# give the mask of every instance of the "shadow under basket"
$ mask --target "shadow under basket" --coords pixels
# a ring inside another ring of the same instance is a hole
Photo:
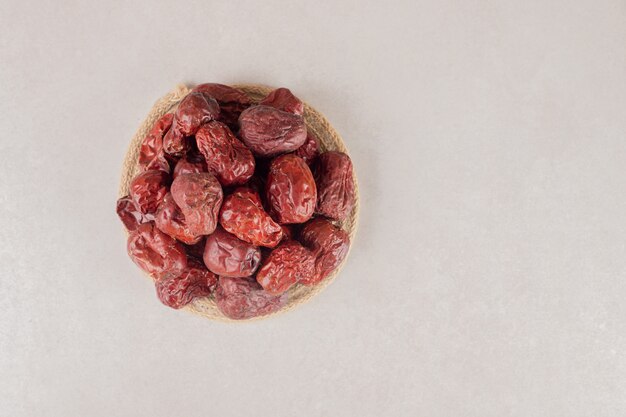
[[[184,85],[180,85],[156,102],[134,136],[131,141],[123,163],[121,179],[119,190],[119,197],[128,195],[130,182],[139,172],[137,163],[140,146],[143,139],[157,120],[165,114],[173,112],[182,99],[192,90]],[[340,266],[329,276],[315,286],[310,287],[297,284],[287,291],[288,301],[281,309],[268,315],[260,316],[245,320],[233,320],[223,315],[217,307],[213,297],[198,298],[182,309],[187,311],[212,320],[227,322],[243,322],[264,319],[286,312],[306,302],[327,287],[337,277],[346,261],[348,254]],[[315,134],[318,138],[321,151],[335,150],[348,153],[344,143],[339,135],[324,116],[304,102],[304,117],[307,129]],[[359,194],[356,174],[353,174],[355,187],[355,205],[349,216],[339,224],[350,236],[350,247],[352,247],[357,228],[359,209]],[[275,88],[258,85],[242,84],[232,86],[248,94],[253,103],[257,103]],[[145,274],[151,281],[152,278]]]

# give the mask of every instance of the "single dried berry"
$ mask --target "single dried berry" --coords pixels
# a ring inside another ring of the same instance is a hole
[[[318,196],[316,211],[321,214],[332,219],[339,220],[343,220],[348,216],[355,204],[355,189],[352,163],[348,155],[344,153],[335,151],[330,151],[319,154],[314,170]]]
[[[181,210],[188,228],[191,233],[197,235],[208,235],[213,233],[217,224],[217,220],[223,199],[223,191],[217,179],[211,173],[192,173],[180,175],[173,181],[171,188],[171,193],[176,204]]]
[[[307,133],[304,119],[300,116],[279,110],[269,106],[260,105],[249,108],[240,114],[239,120],[240,128],[239,134],[242,140],[256,155],[264,157],[274,156],[279,154],[293,151],[300,147],[305,141]]]
[[[192,245],[200,241],[202,236],[194,233],[194,231],[190,230],[184,215],[173,199],[171,193],[168,193],[164,198],[157,210],[155,217],[155,222],[158,229],[172,237],[188,245]]]
[[[298,148],[294,153],[296,155],[302,158],[308,165],[312,165],[315,160],[319,154],[319,149],[318,140],[312,132],[308,132],[306,140],[303,145]]]
[[[156,279],[165,279],[177,276],[182,273],[187,265],[187,257],[181,244],[155,227],[154,222],[140,224],[128,237],[127,250],[130,257],[137,266]]]
[[[163,146],[163,137],[169,130],[172,124],[173,114],[164,114],[154,125],[148,134],[143,140],[140,147],[138,161],[138,165],[141,171],[152,170],[161,170],[169,173],[170,168],[168,162],[165,157]]]
[[[225,230],[243,240],[257,246],[274,247],[279,243],[282,237],[282,231],[280,225],[275,222],[264,210],[258,194],[249,188],[241,187],[225,198],[220,214],[220,223]]]
[[[201,125],[217,118],[219,114],[220,110],[219,106],[216,100],[201,93],[192,92],[183,99],[176,110],[174,119],[177,129],[185,136],[193,136]]]
[[[286,291],[297,282],[302,281],[310,280],[315,273],[315,258],[311,252],[296,241],[293,240],[282,243],[274,249],[263,263],[256,276],[257,282],[268,292],[272,294],[281,294]]]
[[[155,282],[156,291],[159,299],[163,304],[174,309],[178,309],[188,304],[196,298],[200,298],[209,296],[217,284],[218,277],[209,271],[199,262],[193,259],[189,259],[188,264],[181,274],[175,277]]]
[[[206,242],[203,259],[205,264],[208,269],[219,276],[234,277],[246,277],[252,275],[258,267],[261,259],[261,253],[258,247],[246,242],[227,232],[218,226],[214,233],[207,237]]]
[[[202,126],[196,133],[196,140],[198,148],[207,162],[208,170],[214,174],[223,186],[238,185],[243,184],[250,179],[254,172],[255,166],[255,161],[251,152],[242,142],[238,140],[227,126],[221,122],[213,121]]]
[[[189,142],[185,136],[179,129],[176,125],[173,125],[163,138],[163,149],[166,154],[175,157],[179,157],[185,154],[189,150],[190,146]]]
[[[126,196],[117,200],[116,209],[118,215],[121,220],[128,231],[132,231],[136,229],[139,225],[148,221],[142,213],[138,210],[130,196]]]
[[[231,129],[236,130],[238,126],[237,122],[241,112],[250,106],[251,102],[247,95],[241,91],[226,85],[214,83],[207,83],[199,85],[192,90],[192,92],[199,92],[207,96],[214,98],[218,103],[220,107],[220,114],[217,120],[221,121],[228,125]]]
[[[153,220],[158,206],[168,191],[169,176],[166,172],[158,170],[150,170],[141,173],[134,178],[130,184],[130,195],[137,209],[145,216],[146,220]]]
[[[266,185],[266,197],[272,213],[279,223],[303,223],[310,219],[314,212],[317,199],[317,193],[315,181],[310,169],[303,159],[293,154],[280,155],[272,161]]]
[[[259,104],[273,107],[283,111],[298,115],[302,115],[304,111],[304,104],[295,96],[294,96],[290,90],[286,88],[279,88],[269,93],[267,97],[262,100]]]
[[[237,320],[250,318],[269,314],[273,312],[277,311],[285,305],[287,301],[287,295],[273,295],[263,290],[261,286],[252,278],[238,278],[220,277],[215,294],[216,303],[220,311],[227,317]]]
[[[348,234],[343,230],[335,226],[329,221],[323,218],[315,218],[306,224],[300,233],[300,240],[306,247],[310,249],[315,257],[315,274],[308,279],[300,280],[300,283],[307,285],[314,285],[324,279],[340,265],[347,255],[350,243]]]
[[[184,174],[195,173],[206,172],[203,161],[193,161],[188,157],[179,160],[176,164],[174,168],[173,175],[173,180],[180,175]]]

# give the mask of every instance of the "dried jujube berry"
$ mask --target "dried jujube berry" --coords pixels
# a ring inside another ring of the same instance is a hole
[[[279,223],[303,223],[310,219],[314,212],[317,199],[317,194],[315,181],[310,169],[303,159],[293,154],[279,156],[273,160],[270,166],[266,187],[266,197],[272,213]]]
[[[302,146],[295,150],[294,154],[300,157],[309,165],[313,164],[319,153],[319,146],[318,141],[316,137],[310,130],[307,134],[306,140]]]
[[[144,215],[147,220],[153,220],[158,206],[168,192],[169,176],[166,172],[158,170],[150,170],[141,173],[134,178],[130,184],[130,195],[137,209]]]
[[[249,108],[242,112],[239,118],[239,123],[240,127],[239,134],[243,142],[251,149],[253,153],[259,156],[264,157],[274,156],[279,154],[293,151],[300,147],[306,140],[307,131],[304,120],[301,116],[290,113],[268,106],[258,105]]]
[[[233,234],[239,238],[256,246],[274,247],[281,241],[282,235],[281,227],[265,212],[258,194],[254,191],[245,187],[241,187],[225,198],[220,214],[220,224],[226,231]]]
[[[214,83],[205,83],[195,87],[191,92],[198,92],[215,99],[218,103],[220,107],[220,114],[217,120],[221,121],[228,125],[231,129],[237,129],[237,123],[240,113],[250,106],[251,102],[247,95],[241,91],[226,85]]]
[[[315,258],[315,274],[306,279],[303,279],[298,282],[307,285],[315,285],[333,272],[343,261],[347,255],[349,248],[350,242],[348,234],[343,230],[335,226],[329,221],[323,218],[316,218],[305,224],[300,233],[300,240],[304,246],[311,250]]]
[[[182,273],[187,265],[187,258],[182,244],[159,230],[153,222],[138,225],[137,229],[130,233],[127,243],[127,250],[130,257],[138,267],[156,279],[165,279],[177,276]]]
[[[304,105],[298,98],[294,96],[290,90],[286,88],[279,88],[269,93],[259,104],[273,107],[283,111],[298,115],[302,115],[304,111]]]
[[[221,186],[215,177],[209,173],[192,173],[180,175],[173,181],[171,188],[171,193],[176,204],[181,210],[185,218],[185,221],[190,232],[196,235],[208,235],[214,232],[217,222],[220,209],[223,199],[223,192]]]
[[[190,245],[197,243],[203,236],[193,232],[188,225],[184,215],[173,199],[171,193],[168,193],[164,198],[157,210],[155,217],[155,223],[158,229],[181,242]]]
[[[205,158],[209,172],[213,173],[223,186],[240,185],[248,181],[254,173],[255,165],[255,161],[251,152],[231,131],[224,123],[213,121],[203,125],[196,133],[196,142],[199,150]]]
[[[352,163],[349,156],[344,153],[336,151],[329,151],[319,155],[316,162],[314,170],[314,174],[317,187],[317,204],[316,211],[325,216],[335,220],[342,220],[346,218],[353,209],[355,202],[355,189],[353,177],[353,170]]]
[[[315,273],[315,259],[312,253],[296,241],[293,240],[282,243],[276,247],[263,262],[256,276],[257,282],[268,292],[272,294],[280,294],[286,291],[294,284],[302,280],[309,280]]]
[[[167,279],[156,281],[155,286],[158,298],[165,305],[175,309],[179,309],[188,304],[196,298],[208,297],[212,292],[217,284],[218,279],[216,275],[209,271],[199,262],[193,259],[189,259],[187,266],[180,275]]]
[[[219,276],[232,277],[246,277],[252,275],[258,267],[261,259],[261,253],[258,247],[246,242],[227,232],[222,228],[218,226],[214,233],[207,237],[203,257],[204,263],[208,269]]]
[[[169,130],[172,124],[173,114],[166,114],[157,120],[148,134],[143,140],[140,147],[138,161],[138,165],[141,171],[152,170],[161,170],[167,172],[171,171],[169,165],[165,157],[163,146],[163,137]]]
[[[263,290],[261,286],[252,278],[238,278],[220,277],[215,293],[215,297],[216,303],[220,311],[227,317],[237,320],[250,318],[269,314],[278,310],[286,304],[287,298],[287,294],[279,295],[273,295]]]
[[[195,173],[206,172],[205,165],[203,161],[192,161],[187,158],[183,158],[178,161],[175,166],[173,172],[172,176],[174,180],[180,175],[184,174]]]
[[[178,130],[185,136],[193,136],[201,125],[215,119],[219,116],[220,110],[219,106],[216,100],[201,93],[193,92],[185,97],[180,103],[175,112],[174,122]]]
[[[148,221],[145,217],[137,208],[135,204],[130,196],[126,196],[117,200],[116,211],[120,219],[128,231],[132,231],[136,229],[139,225]]]

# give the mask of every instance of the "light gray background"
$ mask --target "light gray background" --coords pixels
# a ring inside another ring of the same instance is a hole
[[[622,1],[277,1],[94,2],[2,0],[0,10],[0,416],[623,416],[626,412],[626,135],[626,3]],[[307,305],[272,320],[240,326],[214,323],[160,306],[150,285],[126,256],[123,234],[114,210],[121,163],[129,140],[154,101],[179,82],[206,82],[283,84],[328,116],[348,144],[360,180],[362,216],[352,254],[340,279]]]

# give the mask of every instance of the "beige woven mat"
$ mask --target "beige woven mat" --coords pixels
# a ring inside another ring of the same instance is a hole
[[[189,93],[190,88],[180,85],[156,102],[132,139],[124,160],[119,191],[120,198],[128,194],[130,182],[138,172],[137,161],[141,142],[153,125],[163,114],[174,111],[179,102]],[[212,297],[196,300],[183,309],[212,320],[232,322],[240,322],[263,319],[288,311],[304,303],[327,287],[337,277],[342,267],[343,263],[336,271],[319,284],[313,287],[307,287],[299,284],[293,287],[288,291],[289,301],[281,310],[268,315],[247,320],[232,320],[226,317],[218,310]],[[307,128],[319,138],[321,151],[336,150],[348,153],[344,143],[339,135],[330,124],[325,117],[310,106],[304,102],[304,116]],[[357,180],[355,175],[356,204],[349,217],[341,225],[350,235],[351,242],[353,242],[357,228],[359,209],[359,196]],[[253,102],[258,102],[274,88],[264,86],[243,84],[234,86],[249,95]]]

